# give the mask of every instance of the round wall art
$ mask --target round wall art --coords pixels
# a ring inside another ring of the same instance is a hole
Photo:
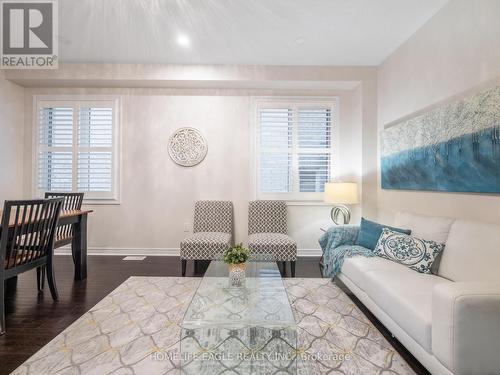
[[[179,165],[187,167],[194,166],[202,162],[206,155],[208,150],[207,142],[201,133],[197,129],[189,127],[184,127],[176,130],[169,138],[168,147],[169,154],[173,161]]]

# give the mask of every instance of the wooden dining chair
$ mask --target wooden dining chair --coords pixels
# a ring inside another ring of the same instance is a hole
[[[85,193],[49,192],[45,192],[45,198],[62,198],[64,199],[62,207],[62,211],[70,211],[81,210]],[[67,224],[69,225],[57,226],[54,244],[54,249],[60,248],[60,247],[71,244],[74,236],[74,224]],[[37,269],[38,285],[39,290],[43,290],[45,277],[45,267],[41,267]]]
[[[11,201],[5,201],[1,222],[0,249],[0,334],[5,333],[4,281],[34,268],[45,267],[47,271],[47,280],[53,300],[58,300],[58,294],[54,277],[53,262],[53,253],[56,228],[64,198],[53,198],[55,199]]]
[[[62,207],[62,211],[70,211],[81,210],[82,205],[84,197],[84,193],[71,193],[49,192],[45,192],[45,198],[63,198],[64,200]],[[54,248],[58,248],[66,245],[71,244],[74,234],[74,226],[72,223],[67,225],[59,226],[56,230],[56,234],[55,239]]]

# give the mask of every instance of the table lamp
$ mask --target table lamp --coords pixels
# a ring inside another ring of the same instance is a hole
[[[357,183],[330,182],[325,184],[324,195],[324,201],[327,203],[331,203],[335,204],[331,211],[331,218],[334,223],[338,225],[343,224],[349,224],[351,215],[349,208],[345,205],[358,204],[358,194]],[[343,222],[338,221],[341,214],[343,217]]]

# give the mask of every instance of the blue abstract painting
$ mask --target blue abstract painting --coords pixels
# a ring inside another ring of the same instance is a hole
[[[381,137],[381,184],[383,189],[418,190],[455,192],[500,193],[500,86],[476,94],[464,99],[395,124],[385,129]]]

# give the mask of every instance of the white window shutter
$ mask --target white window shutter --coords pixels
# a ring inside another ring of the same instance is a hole
[[[106,152],[97,151],[89,152],[84,152],[78,151],[78,172],[77,181],[78,191],[91,192],[112,192],[112,152]]]
[[[50,191],[72,191],[72,155],[73,133],[73,107],[46,107],[39,110],[38,146],[37,165],[37,173],[36,177],[39,190]]]
[[[117,162],[118,143],[116,109],[118,105],[118,99],[111,100],[94,98],[78,100],[74,100],[61,98],[53,100],[38,99],[38,120],[37,137],[38,141],[35,167],[37,195],[42,196],[44,191],[63,191],[84,192],[86,200],[95,203],[117,202],[119,198]]]
[[[292,114],[292,110],[288,108],[268,108],[260,110],[259,116],[260,132],[260,158],[259,162],[260,180],[260,191],[268,193],[286,193],[291,192],[292,186]]]
[[[113,143],[113,108],[89,107],[80,107],[79,112],[78,135],[78,146],[91,148],[96,147],[112,147]]]
[[[312,148],[327,149],[331,148],[332,142],[332,134],[331,109],[327,108],[317,109],[304,109],[298,108],[298,116],[299,148]]]
[[[322,103],[314,99],[301,101],[291,98],[288,104],[285,98],[279,100],[279,104],[273,104],[273,99],[259,103],[257,108],[258,130],[257,148],[258,160],[258,197],[264,199],[317,200],[322,199],[325,183],[332,179],[332,173],[334,137],[335,99],[329,102],[326,100]]]
[[[38,189],[45,191],[72,191],[72,152],[54,151],[40,151],[38,155]]]
[[[79,111],[78,136],[77,191],[94,192],[112,192],[113,174],[113,108],[97,107],[80,107]]]
[[[298,153],[299,175],[299,192],[324,192],[324,184],[330,180],[330,155],[323,153],[314,154],[312,153]]]
[[[320,108],[306,109],[298,108],[298,145],[299,149],[298,158],[299,192],[324,192],[324,185],[331,179],[331,158],[332,136],[331,109],[327,108]]]

